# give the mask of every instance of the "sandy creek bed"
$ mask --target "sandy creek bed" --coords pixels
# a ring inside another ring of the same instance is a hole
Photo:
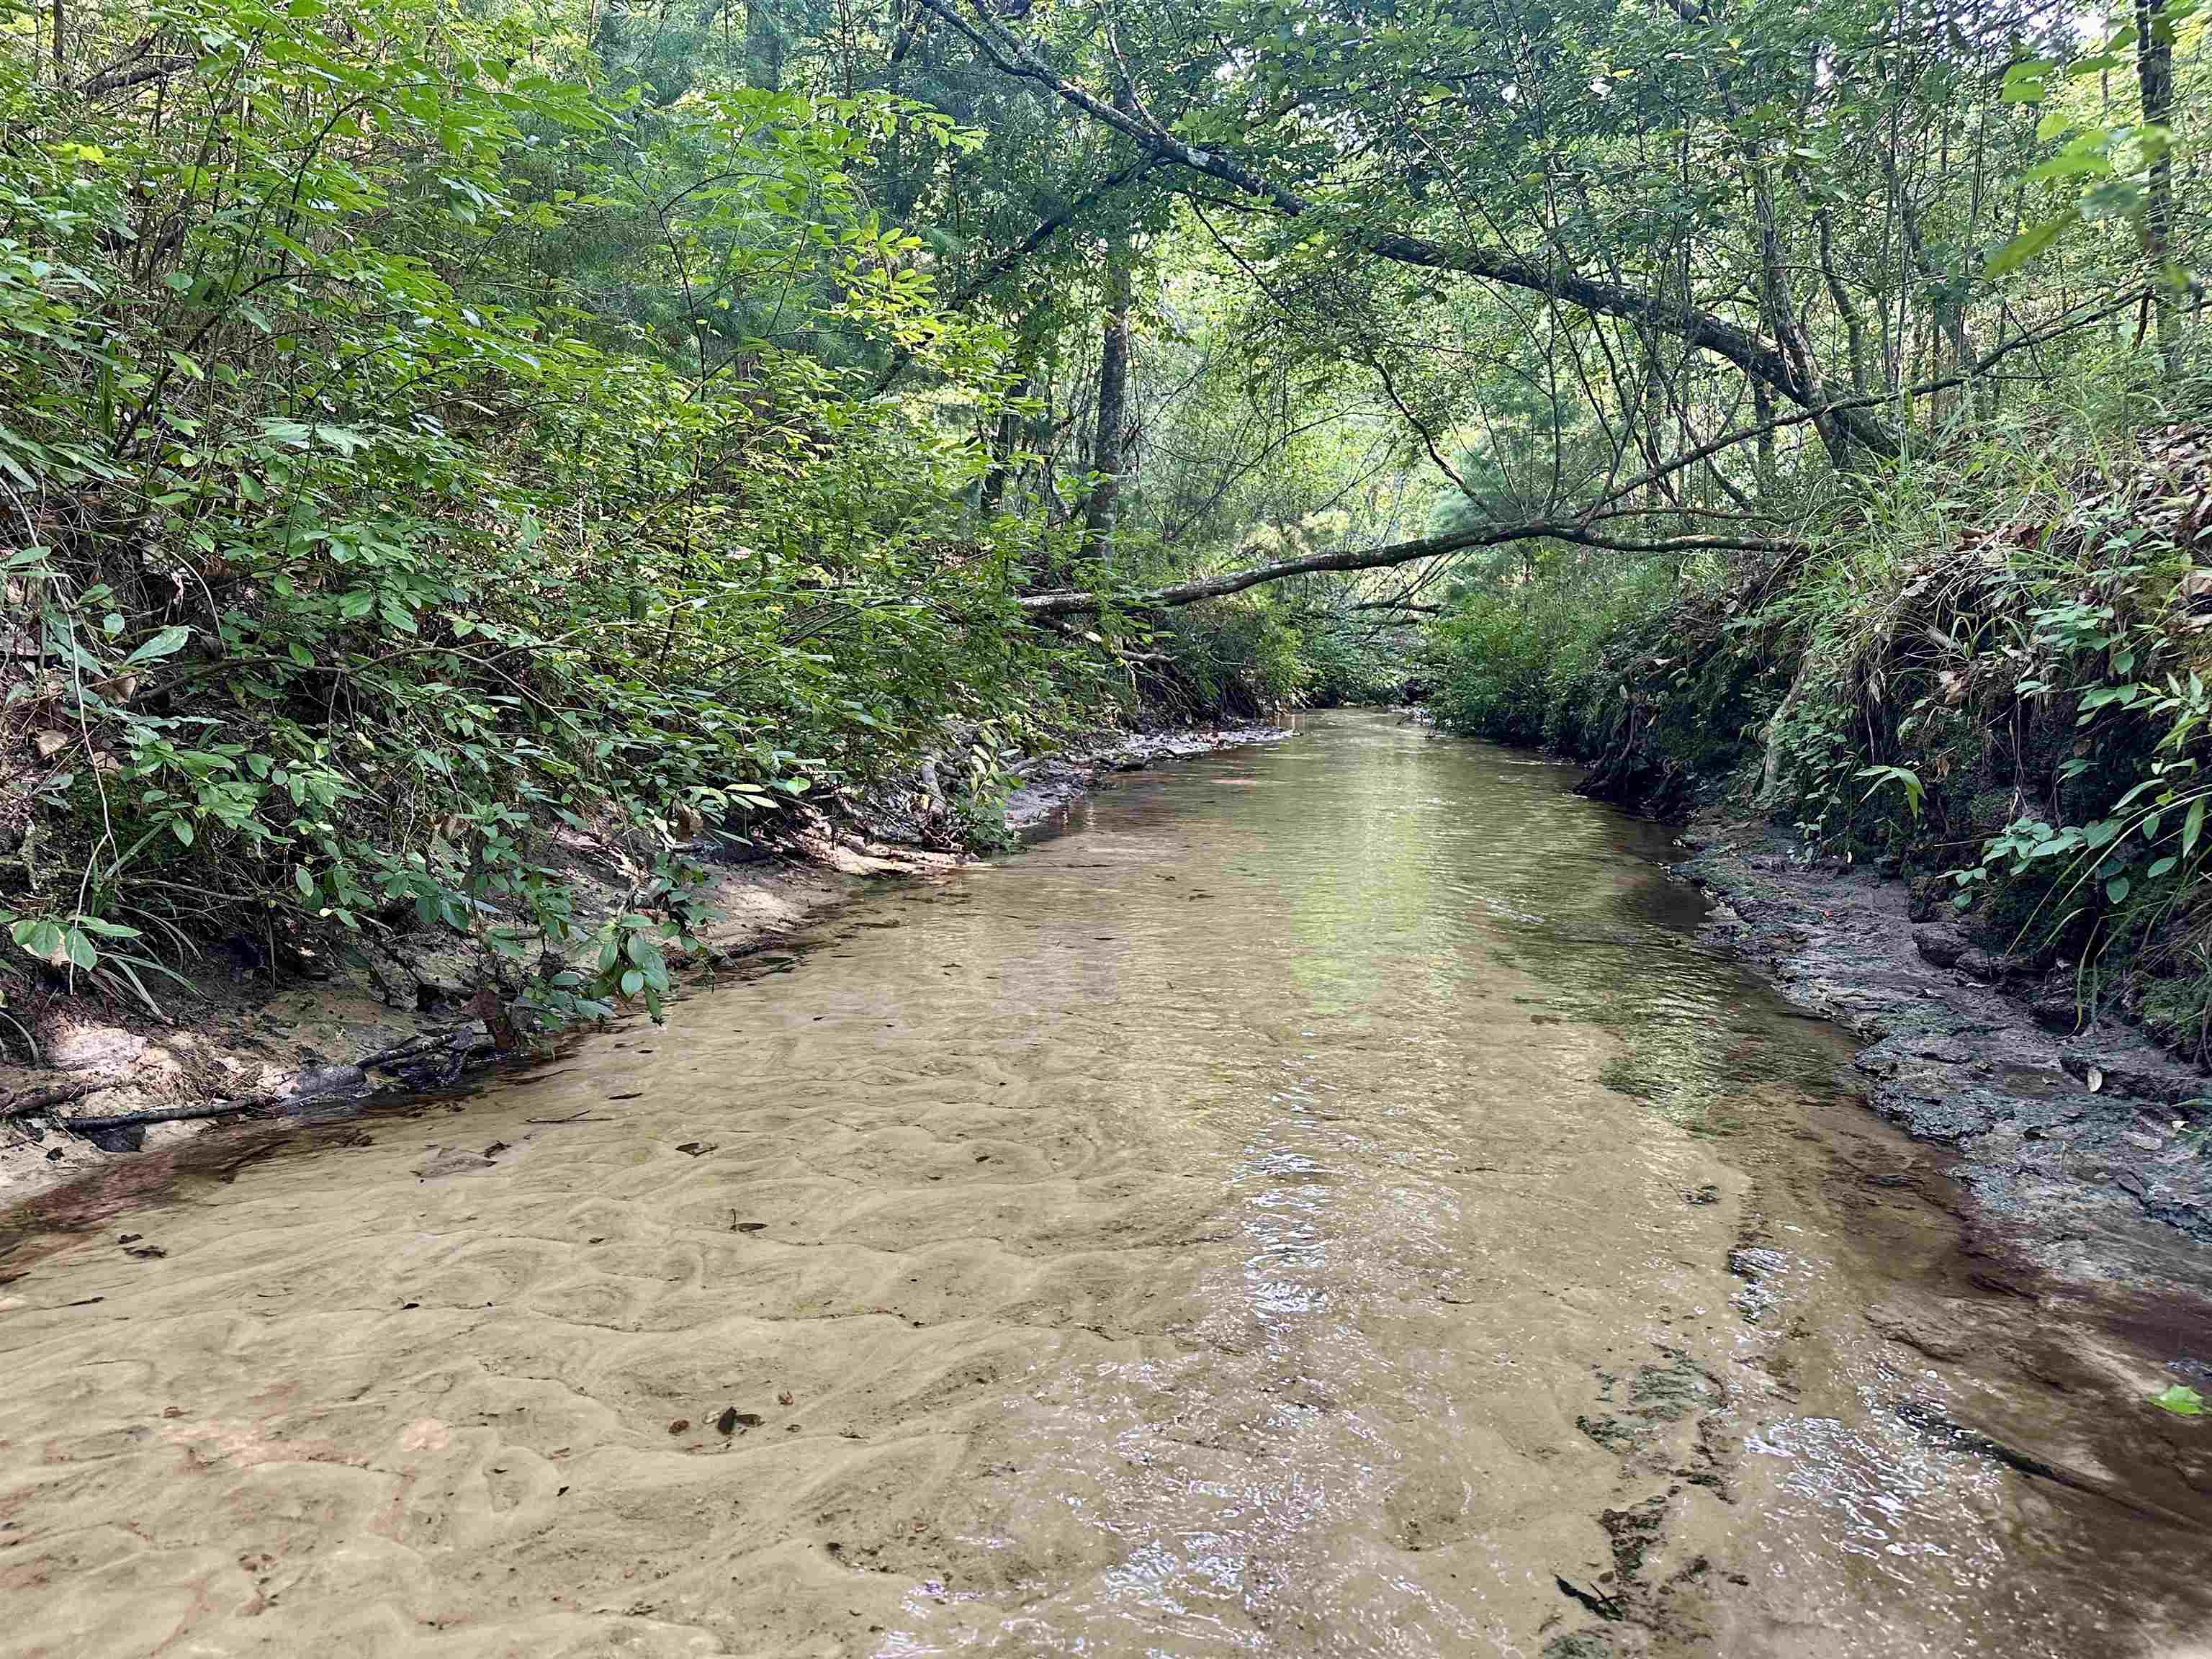
[[[2148,1406],[2166,1364],[2212,1346],[2205,1267],[2147,1233],[2169,1270],[2121,1296],[2037,1282],[1962,1206],[1942,1165],[1856,1103],[1846,1044],[1691,940],[1697,902],[1658,877],[1662,836],[1571,796],[1558,769],[1346,714],[1283,744],[1150,773],[1079,809],[1071,831],[1014,860],[870,895],[800,956],[482,1094],[306,1132],[228,1131],[181,1151],[163,1175],[17,1218],[0,1297],[0,1651],[9,1655],[2175,1655],[2212,1650],[2212,1430]]]

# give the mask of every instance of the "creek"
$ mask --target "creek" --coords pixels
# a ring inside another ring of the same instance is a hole
[[[1662,874],[1667,835],[1576,797],[1562,768],[1356,712],[1305,719],[1290,740],[1132,776],[1022,855],[866,894],[807,943],[511,1081],[338,1124],[224,1132],[14,1223],[0,1276],[0,1652],[14,1655],[1395,1655],[2181,1656],[2212,1636],[2212,1431],[2149,1406],[2162,1360],[2206,1348],[2212,1273],[2178,1237],[2155,1286],[2052,1281],[1969,1212],[1936,1150],[1903,1139],[1861,1103],[1845,1036],[1795,1013],[1694,936],[1702,902]]]

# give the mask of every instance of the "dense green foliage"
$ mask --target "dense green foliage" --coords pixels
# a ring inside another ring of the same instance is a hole
[[[704,823],[734,830],[791,798],[860,781],[957,726],[1014,742],[1049,720],[1066,684],[1005,612],[1009,570],[1052,542],[1035,515],[978,520],[965,507],[979,463],[918,404],[870,398],[866,363],[889,343],[926,348],[983,402],[994,383],[914,276],[914,240],[865,207],[858,176],[895,137],[946,158],[971,142],[944,118],[879,95],[824,100],[708,81],[667,105],[540,18],[472,16],[435,6],[214,5],[84,21],[70,36],[72,91],[16,55],[4,93],[16,144],[1,295],[10,363],[0,453],[19,536],[8,557],[14,941],[40,961],[144,983],[192,939],[242,932],[280,948],[325,930],[442,926],[537,968],[528,988],[551,1008],[665,988],[661,932],[682,930],[686,842]],[[635,878],[629,921],[591,950],[562,866],[585,836],[628,852]],[[125,94],[96,90],[143,68],[161,73]]]
[[[2191,270],[2211,193],[2190,126],[2208,80],[2196,0],[2156,0],[2106,21],[2016,4],[1498,4],[756,0],[681,10],[481,0],[67,0],[8,12],[0,272],[7,696],[0,723],[0,989],[84,978],[145,1000],[207,940],[250,939],[265,961],[426,927],[474,939],[508,990],[557,1018],[661,992],[717,836],[828,810],[929,758],[951,763],[955,827],[985,838],[1006,761],[1144,706],[1188,717],[1429,690],[1444,725],[1590,757],[1618,793],[1674,805],[1730,775],[1820,842],[1960,870],[1971,902],[2112,934],[2194,914],[2203,728],[2191,603],[2197,518],[2168,514],[2158,544],[2070,516],[2161,422],[2202,409],[2206,359]],[[611,908],[583,905],[575,867],[613,860],[628,890]]]

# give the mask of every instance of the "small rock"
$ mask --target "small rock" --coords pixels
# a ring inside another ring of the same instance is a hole
[[[359,1091],[366,1088],[368,1080],[365,1073],[358,1066],[341,1065],[312,1068],[298,1075],[284,1092],[292,1098],[302,1100],[325,1098]]]
[[[2069,992],[2046,993],[2028,1004],[2031,1017],[2046,1030],[2063,1035],[2073,1034],[2082,1024],[2083,1012],[2075,998]]]
[[[1939,927],[1926,927],[1915,929],[1911,937],[1917,953],[1933,966],[1947,969],[1957,966],[1968,947],[1966,942],[1954,929]]]
[[[715,1149],[717,1144],[697,1141],[690,1141],[678,1145],[676,1149],[680,1152],[693,1157],[700,1157]]]
[[[672,1420],[668,1425],[667,1431],[670,1435],[674,1436],[681,1435],[690,1428],[690,1423],[689,1419],[680,1417]]]
[[[1984,983],[1996,984],[2026,972],[2027,965],[2020,958],[2004,953],[1990,951],[1976,947],[1962,949],[1956,961],[1956,968]]]

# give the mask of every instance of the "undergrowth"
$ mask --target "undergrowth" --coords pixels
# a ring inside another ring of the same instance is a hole
[[[1595,791],[1670,813],[1725,796],[1796,828],[1808,853],[1871,861],[1914,883],[1916,915],[1953,917],[2023,976],[2067,977],[2084,1019],[2102,1009],[2138,1018],[2166,1041],[2201,1056],[2212,1028],[2212,432],[2181,422],[2093,365],[2062,395],[1969,435],[1938,435],[1876,475],[1807,482],[1796,547],[1776,556],[1724,556],[1674,568],[1625,561],[1601,569],[1568,549],[1528,585],[1462,592],[1426,635],[1437,717],[1446,728],[1551,748],[1593,763]]]

